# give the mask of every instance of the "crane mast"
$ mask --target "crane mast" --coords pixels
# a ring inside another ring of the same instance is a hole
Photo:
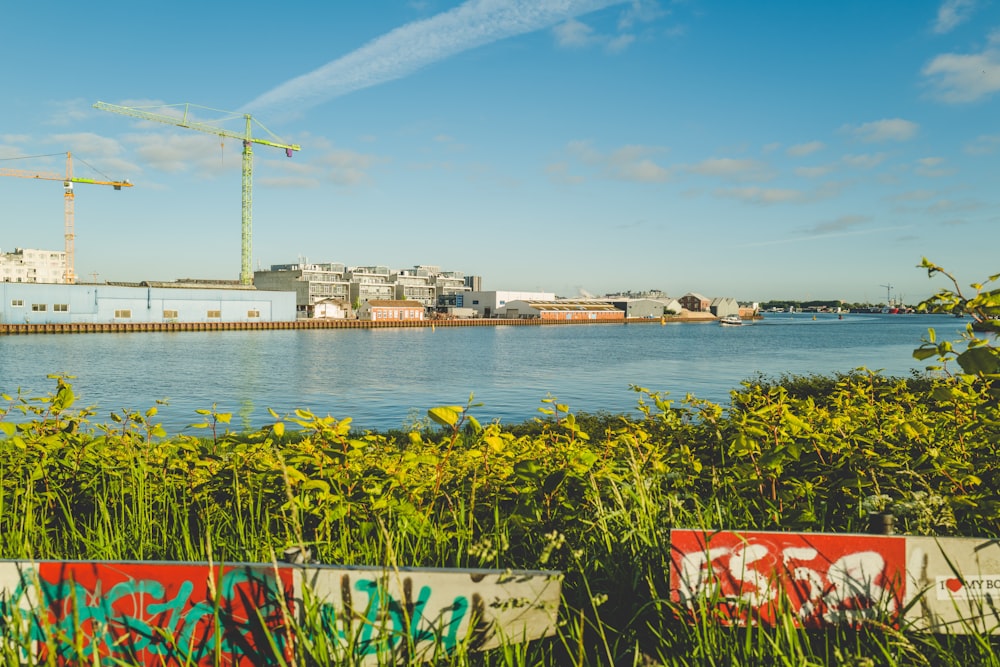
[[[165,106],[184,107],[179,115],[172,115],[148,111],[144,108],[115,105],[98,101],[93,106],[99,109],[143,120],[158,122],[225,137],[241,140],[243,144],[242,161],[242,230],[240,283],[244,285],[252,284],[251,258],[252,254],[252,198],[253,144],[261,145],[284,149],[287,157],[291,157],[293,151],[300,151],[300,146],[296,144],[287,144],[278,140],[273,141],[253,136],[251,124],[255,122],[269,134],[269,130],[249,114],[240,114],[232,112],[221,112],[229,115],[223,121],[241,117],[245,122],[245,131],[241,133],[229,130],[212,124],[194,120],[189,115],[191,107],[203,109],[208,108],[189,104]]]
[[[74,183],[81,183],[113,186],[115,190],[119,190],[123,187],[132,187],[132,183],[127,180],[117,181],[103,181],[92,179],[73,177],[72,153],[67,151],[66,174],[62,175],[52,172],[0,168],[0,176],[7,176],[43,180],[63,181],[64,187],[64,226],[65,262],[63,278],[65,283],[72,284],[76,283],[75,264],[75,258]]]

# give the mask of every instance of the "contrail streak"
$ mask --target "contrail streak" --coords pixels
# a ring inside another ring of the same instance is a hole
[[[257,111],[263,108],[281,106],[287,109],[302,110],[351,92],[403,77],[421,68],[467,50],[513,36],[537,31],[571,18],[617,4],[621,4],[626,0],[469,0],[460,6],[427,19],[406,24],[372,41],[358,49],[315,70],[287,81],[251,101],[244,107]]]

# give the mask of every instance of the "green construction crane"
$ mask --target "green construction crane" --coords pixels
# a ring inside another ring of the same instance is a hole
[[[271,136],[277,139],[267,128],[247,114],[221,111],[189,104],[167,105],[160,105],[156,107],[128,107],[110,104],[98,101],[93,107],[100,109],[144,120],[154,121],[195,130],[224,137],[238,139],[243,142],[242,165],[242,244],[240,282],[244,285],[252,285],[251,257],[252,243],[252,143],[284,149],[287,156],[291,157],[293,151],[300,151],[299,145],[267,140],[252,136],[252,123],[255,122]],[[235,132],[207,123],[188,119],[189,108],[201,109],[229,115],[222,121],[242,117],[245,121],[246,128],[244,133]],[[182,107],[183,111],[178,115],[172,115],[150,112],[145,108]]]

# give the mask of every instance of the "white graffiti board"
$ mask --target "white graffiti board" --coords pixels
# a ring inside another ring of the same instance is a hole
[[[353,647],[353,655],[371,657],[391,655],[400,660],[429,659],[462,647],[466,650],[480,650],[537,639],[554,633],[561,593],[560,574],[538,572],[503,572],[484,570],[382,570],[338,568],[305,568],[302,573],[304,577],[303,589],[309,595],[302,605],[307,615],[314,608],[322,615],[325,634]]]

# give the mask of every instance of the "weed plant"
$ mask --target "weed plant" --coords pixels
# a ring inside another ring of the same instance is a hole
[[[866,532],[871,511],[893,511],[902,533],[991,537],[1000,532],[1000,413],[992,379],[982,376],[890,378],[862,369],[838,376],[747,380],[725,406],[686,396],[682,401],[635,386],[639,416],[577,415],[553,397],[544,398],[539,417],[522,425],[479,424],[474,405],[434,407],[409,429],[384,434],[352,430],[351,421],[298,410],[255,432],[232,433],[228,413],[202,409],[201,437],[167,434],[156,422],[156,411],[112,413],[105,423],[95,419],[95,409],[76,407],[70,378],[55,376],[56,390],[46,397],[5,396],[0,425],[0,557],[19,559],[93,559],[268,562],[289,546],[310,546],[320,562],[336,564],[555,569],[565,572],[560,628],[555,638],[476,654],[441,655],[440,664],[473,665],[998,665],[993,637],[918,634],[880,622],[819,631],[801,628],[788,613],[773,627],[731,627],[706,619],[692,623],[669,598],[670,528],[844,532]],[[350,664],[325,635],[320,621],[307,617],[294,658],[296,664]],[[0,663],[18,664],[26,651],[3,643]]]

